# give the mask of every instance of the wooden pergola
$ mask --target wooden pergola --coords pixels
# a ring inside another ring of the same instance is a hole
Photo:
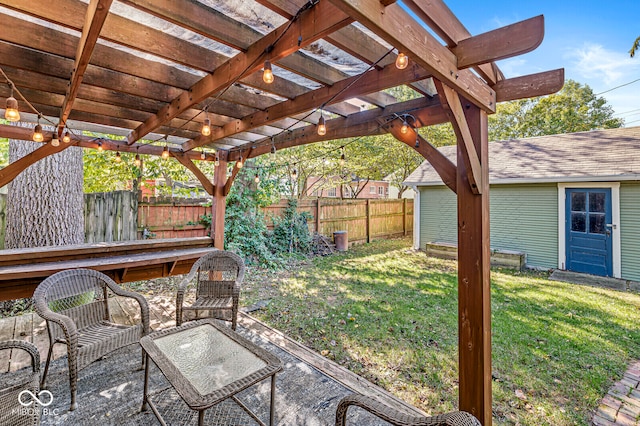
[[[12,83],[0,85],[1,106],[5,105],[13,84],[37,111],[57,124],[54,132],[45,132],[41,148],[0,170],[0,187],[7,184],[32,163],[70,147],[99,148],[96,139],[82,136],[84,130],[127,136],[124,140],[100,139],[102,150],[160,156],[166,144],[171,156],[193,172],[213,199],[213,245],[223,248],[225,199],[239,168],[227,176],[228,165],[276,150],[327,140],[388,133],[420,152],[434,167],[448,187],[458,195],[459,294],[459,408],[475,414],[485,426],[491,424],[491,366],[489,204],[487,115],[494,113],[498,102],[549,94],[563,87],[563,69],[506,79],[494,61],[530,52],[542,42],[545,20],[539,16],[473,37],[441,0],[288,0],[185,0],[90,0],[89,5],[78,0],[0,0],[0,67]],[[452,163],[416,133],[415,128],[451,121],[458,139],[457,164]],[[0,137],[32,140],[32,128],[0,124]],[[408,84],[421,95],[412,101],[399,102],[384,89]],[[218,161],[212,181],[200,171],[195,160],[200,161],[204,147],[204,161]],[[262,79],[266,60],[272,64],[276,80],[269,84]],[[31,108],[18,97],[23,120],[36,121]],[[395,63],[398,53],[408,56],[408,66],[401,70]],[[72,142],[53,145],[52,138],[61,138],[69,130]],[[211,122],[211,134],[205,137],[200,131],[205,119]],[[325,135],[317,134],[318,121],[327,119]],[[412,126],[405,134],[399,129],[408,116]]]

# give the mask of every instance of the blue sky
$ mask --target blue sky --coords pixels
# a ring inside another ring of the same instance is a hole
[[[506,78],[559,68],[565,68],[565,79],[571,79],[590,86],[597,94],[636,80],[636,82],[600,95],[614,108],[617,117],[624,118],[628,126],[640,126],[640,51],[631,59],[628,53],[635,38],[640,36],[640,0],[609,1],[581,0],[555,0],[520,1],[490,0],[479,1],[457,0],[444,0],[447,5],[473,35],[478,34],[542,14],[545,19],[545,36],[541,45],[534,51],[511,59],[497,62]]]

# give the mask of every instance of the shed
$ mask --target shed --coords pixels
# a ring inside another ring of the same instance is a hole
[[[640,256],[640,127],[632,127],[489,142],[490,172],[490,236],[492,249],[516,250],[526,253],[526,265],[533,268],[566,270],[640,281],[640,265],[637,261]],[[431,165],[426,161],[404,181],[416,190],[414,217],[414,247],[424,249],[428,242],[455,243],[457,238],[456,197],[447,188]],[[438,149],[455,162],[456,146],[447,146]]]

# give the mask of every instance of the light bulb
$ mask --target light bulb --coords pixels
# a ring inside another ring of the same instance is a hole
[[[260,181],[259,175],[257,174],[256,174],[254,179],[255,183],[259,183]]]
[[[266,60],[264,64],[263,81],[268,84],[272,84],[274,80],[274,76],[272,70],[271,65],[269,60]]]
[[[201,160],[205,160],[206,158],[206,154],[204,150],[202,152],[201,150],[200,158]]]
[[[139,155],[140,154],[136,154],[135,158],[134,159],[134,164],[136,167],[140,167],[142,163],[141,159]]]
[[[214,162],[214,166],[218,167],[220,164],[218,156],[217,157],[217,154]]]
[[[69,143],[71,142],[71,138],[68,131],[66,131],[63,137],[63,142],[65,143]]]
[[[240,169],[244,166],[243,165],[242,159],[239,159],[236,163],[237,168]]]
[[[33,141],[38,142],[42,142],[44,139],[42,131],[42,126],[39,124],[37,124],[34,129],[33,137]]]
[[[120,163],[122,160],[120,152],[116,152],[115,158],[115,162],[118,163]]]
[[[409,126],[406,120],[404,120],[402,125],[400,131],[402,134],[407,134],[409,129]]]
[[[324,116],[323,118],[322,114],[318,122],[317,131],[318,135],[322,136],[326,134],[326,130],[327,132]]]
[[[292,173],[293,180],[294,179],[298,178],[297,177],[297,171],[295,168]]]
[[[56,134],[54,134],[51,141],[51,145],[55,147],[59,146],[60,144],[59,140]]]
[[[416,141],[414,147],[415,148],[419,148],[419,140],[416,136]]]
[[[399,69],[405,69],[408,65],[409,58],[405,54],[400,52],[397,56],[395,63],[396,67]]]
[[[203,136],[209,136],[211,133],[211,125],[210,120],[209,118],[205,118],[202,128],[201,132]]]
[[[170,155],[169,152],[168,148],[169,147],[165,146],[161,155],[163,159],[168,159]]]
[[[100,141],[98,144],[98,148],[97,148],[99,152],[102,152],[103,150],[102,144]]]
[[[344,152],[343,154],[342,152],[341,157],[339,162],[341,167],[343,167],[344,166],[346,161],[345,156]]]
[[[16,99],[12,96],[6,99],[5,119],[6,119],[12,122],[20,121],[20,116],[18,108],[18,103]]]

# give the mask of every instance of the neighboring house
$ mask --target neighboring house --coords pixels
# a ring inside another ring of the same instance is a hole
[[[490,233],[492,249],[515,250],[525,252],[527,266],[548,269],[562,269],[640,281],[640,127],[635,127],[538,137],[489,143],[490,195]],[[424,249],[427,242],[457,243],[456,197],[443,183],[429,163],[425,162],[408,177],[405,183],[417,190],[414,209],[414,246]],[[455,164],[456,146],[439,148]]]
[[[350,184],[346,185],[342,185],[342,193],[339,183],[331,184],[331,180],[338,182],[338,178],[333,179],[329,178],[327,183],[324,177],[308,177],[305,192],[306,195],[316,197],[354,198],[352,193],[359,192],[355,198],[360,199],[384,199],[389,198],[389,182],[384,181],[380,181],[357,179],[352,180]]]
[[[398,199],[399,190],[396,186],[391,183],[394,179],[394,174],[390,174],[383,179],[384,181],[389,182],[389,194],[388,199]],[[414,198],[415,191],[411,188],[407,188],[402,194],[401,198],[412,199]]]

